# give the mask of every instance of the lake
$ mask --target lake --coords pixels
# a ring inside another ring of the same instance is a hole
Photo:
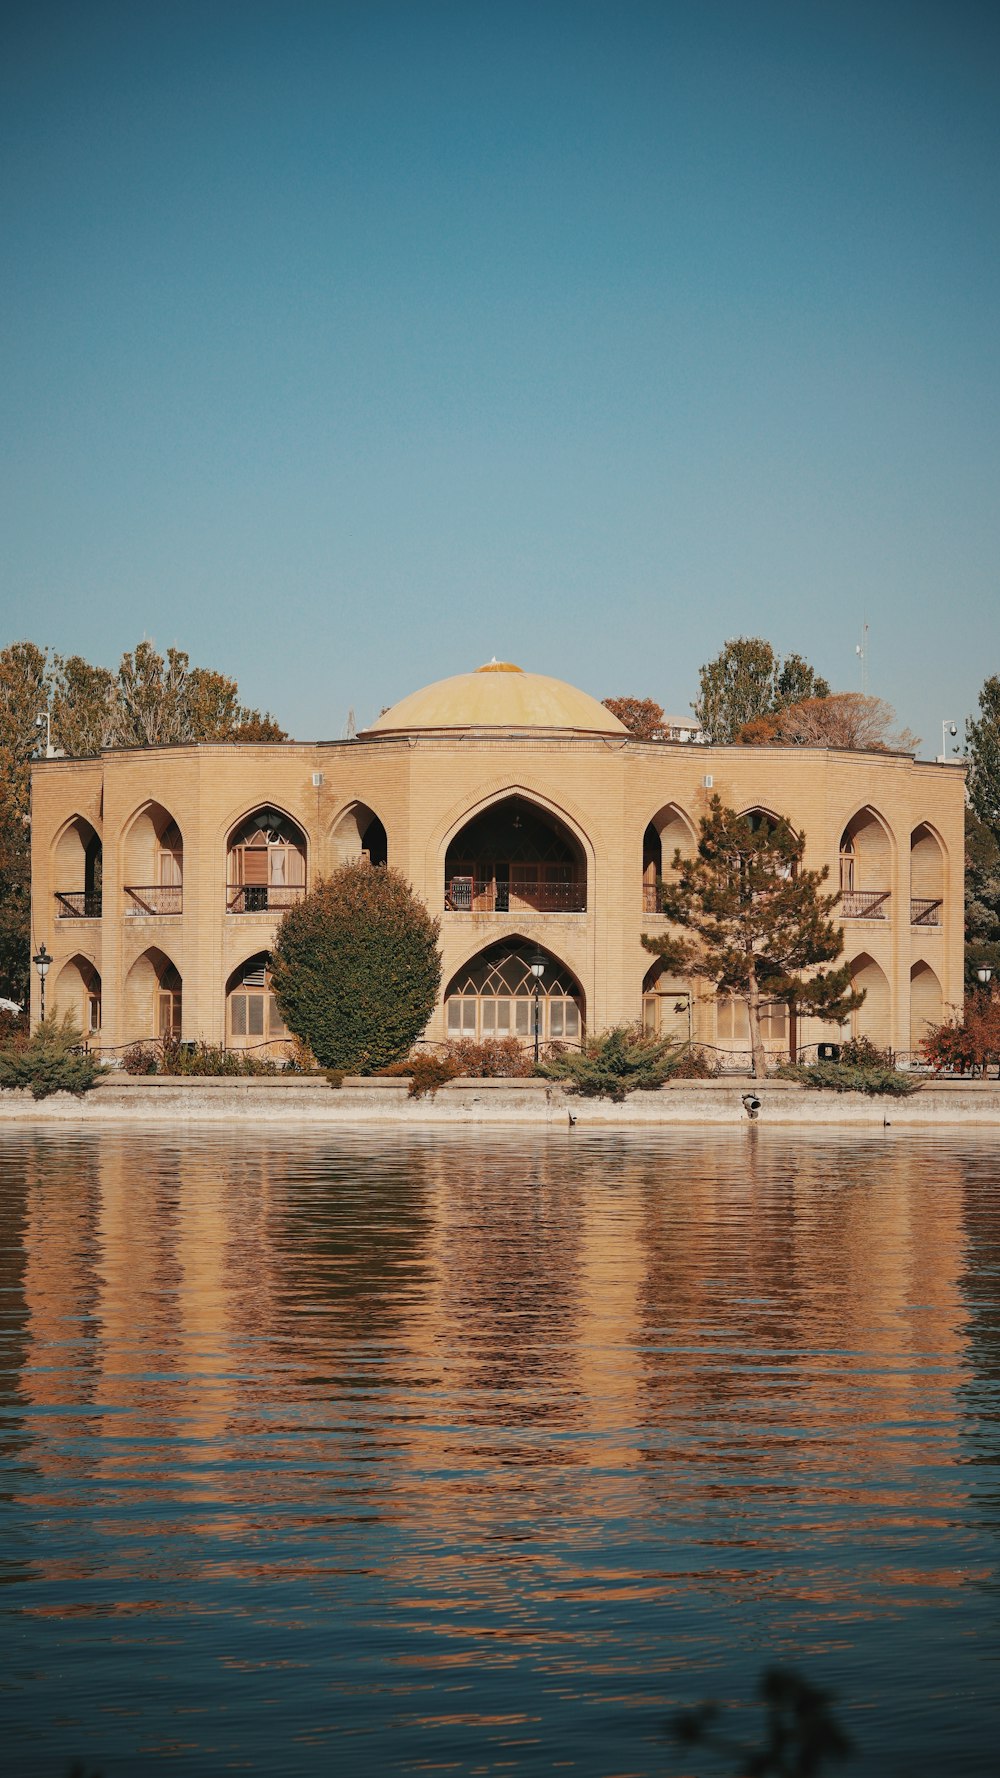
[[[547,1774],[642,1778],[733,1770],[672,1742],[671,1715],[710,1697],[724,1705],[728,1730],[752,1740],[759,1724],[751,1699],[763,1668],[777,1663],[838,1694],[837,1714],[859,1747],[845,1774],[934,1776],[993,1772],[997,1745],[1000,1347],[1000,1151],[993,1133],[670,1128],[638,1133],[505,1130],[299,1134],[251,1119],[232,1129],[0,1130],[3,1506],[0,1728],[9,1772],[63,1778],[75,1759],[108,1778],[151,1772]]]

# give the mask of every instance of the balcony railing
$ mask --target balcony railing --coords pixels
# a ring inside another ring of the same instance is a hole
[[[888,904],[891,894],[889,890],[879,891],[844,890],[841,895],[840,911],[844,918],[871,920],[884,920],[888,918]]]
[[[584,882],[572,882],[528,884],[494,880],[480,880],[467,876],[454,876],[446,883],[445,910],[454,912],[503,913],[522,910],[544,913],[573,913],[586,911],[586,888]]]
[[[911,925],[932,926],[941,926],[940,910],[943,904],[942,898],[933,899],[929,898],[911,898],[910,907],[910,913]]]
[[[98,891],[78,891],[56,892],[57,918],[77,918],[100,919],[102,914],[102,892]]]
[[[127,917],[177,915],[182,912],[182,885],[125,886],[125,895],[129,900],[125,910]]]
[[[238,914],[282,913],[299,902],[305,895],[305,885],[229,885],[227,889],[227,912]]]
[[[656,883],[643,882],[643,911],[647,913],[661,913],[660,896],[660,886]]]

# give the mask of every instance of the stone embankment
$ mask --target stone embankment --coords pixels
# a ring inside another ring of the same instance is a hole
[[[907,1098],[870,1098],[860,1094],[819,1091],[786,1081],[754,1082],[746,1078],[671,1082],[658,1091],[634,1093],[622,1104],[570,1095],[560,1085],[538,1080],[460,1079],[419,1100],[410,1098],[406,1079],[347,1077],[339,1089],[322,1078],[287,1076],[248,1078],[107,1076],[80,1100],[62,1093],[36,1103],[26,1090],[0,1091],[0,1123],[99,1125],[136,1121],[181,1125],[246,1119],[302,1126],[381,1123],[412,1126],[504,1124],[630,1128],[670,1124],[727,1125],[748,1121],[747,1097],[759,1099],[759,1124],[903,1126],[1000,1124],[1000,1081],[926,1080]]]

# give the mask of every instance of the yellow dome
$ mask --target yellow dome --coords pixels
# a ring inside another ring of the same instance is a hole
[[[583,735],[625,736],[628,732],[622,723],[595,698],[557,679],[526,672],[511,663],[493,660],[475,671],[450,677],[414,692],[387,710],[365,731],[366,735],[393,735],[418,731],[529,730],[557,731]]]

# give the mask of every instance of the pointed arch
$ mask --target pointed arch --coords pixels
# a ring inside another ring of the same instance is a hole
[[[101,977],[93,959],[78,952],[64,962],[53,986],[51,1003],[54,1014],[60,1018],[67,1013],[71,1015],[85,1037],[97,1037],[101,1028]]]
[[[947,850],[937,830],[929,822],[921,822],[912,830],[910,838],[910,925],[923,927],[940,926],[945,890],[947,863]]]
[[[276,804],[262,802],[230,824],[226,842],[227,864],[226,912],[240,915],[260,913],[280,914],[304,897],[307,880],[308,842],[306,831],[297,820]]]
[[[553,951],[515,933],[479,949],[453,972],[444,993],[445,1024],[449,1038],[487,1039],[513,1037],[526,1046],[534,1042],[536,1014],[539,1043],[580,1043],[585,1030],[585,995],[577,975]]]
[[[886,921],[890,916],[892,887],[896,847],[891,827],[881,812],[869,803],[855,810],[842,827],[839,845],[839,886],[841,893],[840,910],[843,919]]]
[[[444,863],[444,906],[453,913],[581,913],[587,907],[587,857],[583,846],[571,827],[536,800],[518,793],[494,799],[459,826],[446,849]]]
[[[645,912],[659,912],[658,883],[672,871],[674,855],[679,851],[682,856],[690,856],[697,848],[697,835],[695,825],[685,810],[677,802],[667,802],[651,817],[644,831],[642,844],[643,908]]]
[[[661,959],[656,959],[646,971],[642,983],[642,1022],[644,1031],[649,1035],[689,1041],[693,1034],[693,994],[690,980],[667,968]]]
[[[362,801],[356,800],[347,804],[336,818],[331,829],[331,837],[338,864],[366,857],[372,865],[385,865],[388,861],[388,836],[383,822],[374,809]]]
[[[179,823],[170,809],[153,799],[149,799],[133,811],[123,828],[121,840],[121,878],[124,888],[126,917],[177,915],[183,911],[183,837]]]
[[[910,1019],[909,1044],[911,1051],[917,1051],[921,1040],[927,1036],[931,1026],[942,1023],[944,1015],[943,995],[940,981],[934,969],[921,958],[913,963],[910,974]]]
[[[867,1036],[878,1048],[887,1049],[891,1046],[892,1036],[890,983],[882,967],[868,952],[861,952],[851,960],[850,967],[852,987],[865,993],[865,999],[861,1007],[852,1014],[852,1031],[854,1035]]]
[[[78,813],[66,819],[52,840],[52,864],[57,918],[100,918],[102,913],[103,850],[100,833],[87,818]]]
[[[226,982],[225,1032],[227,1046],[238,1049],[258,1047],[270,1041],[288,1041],[289,1033],[279,1011],[271,982],[271,957],[268,951],[258,951],[247,958],[230,972]]]
[[[149,946],[136,958],[126,975],[123,990],[123,1028],[126,1042],[145,1041],[155,1038],[179,1039],[182,1031],[182,978],[179,970],[170,955],[158,946]]]

